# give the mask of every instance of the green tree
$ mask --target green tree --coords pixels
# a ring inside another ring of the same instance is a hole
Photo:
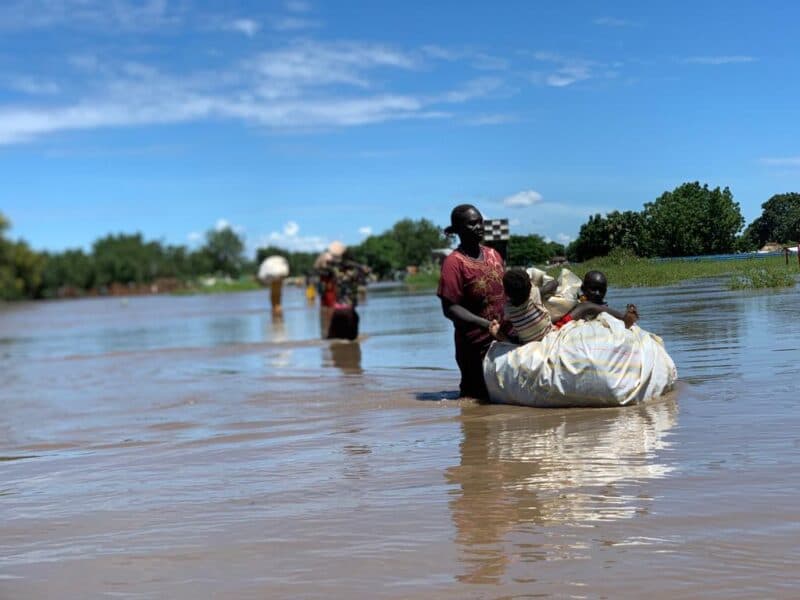
[[[629,251],[638,256],[645,256],[648,252],[646,247],[645,222],[642,213],[634,211],[614,211],[606,215],[606,232],[609,241],[610,251],[618,248]]]
[[[201,251],[207,256],[212,272],[228,275],[232,277],[238,277],[242,270],[245,262],[242,255],[244,248],[244,242],[229,226],[219,230],[209,230],[206,235],[206,242]]]
[[[383,278],[390,277],[394,271],[406,267],[406,263],[402,257],[403,251],[399,242],[389,234],[385,233],[380,235],[367,237],[360,245],[353,248],[352,253],[354,259],[359,262],[368,265],[376,276]]]
[[[522,266],[526,266],[545,263],[554,256],[559,255],[564,253],[564,247],[557,243],[545,241],[543,237],[537,234],[529,235],[511,235],[508,242],[507,261],[509,265]]]
[[[400,251],[399,258],[401,266],[414,265],[418,266],[431,261],[431,250],[449,246],[448,239],[435,224],[425,218],[415,221],[407,218],[397,222],[387,234],[391,238],[399,245]]]
[[[644,217],[641,213],[633,211],[614,211],[604,216],[597,214],[593,216],[581,227],[578,238],[571,243],[567,250],[567,254],[570,259],[576,261],[582,261],[598,256],[605,256],[618,247],[640,256],[647,255]]]
[[[59,295],[60,289],[69,288],[74,291],[84,291],[90,289],[94,286],[95,276],[94,264],[92,258],[79,249],[74,249],[54,254],[45,253],[44,258],[43,282],[44,294],[51,297]]]
[[[782,244],[800,241],[800,194],[796,193],[775,194],[762,205],[762,214],[758,217],[748,226],[743,235],[751,245],[759,248],[768,242],[776,242]]]
[[[666,192],[653,202],[645,204],[644,218],[647,246],[650,254],[665,257],[726,253],[736,249],[736,235],[745,223],[738,206],[728,188],[709,189],[707,184],[702,186],[697,182],[683,184],[671,192]]]
[[[144,242],[141,233],[129,234],[108,235],[95,241],[93,245],[93,256],[96,272],[95,284],[102,286],[117,283],[125,284],[149,282],[161,275],[164,263],[164,252],[159,242]]]
[[[42,255],[34,251],[23,241],[10,241],[5,238],[5,233],[10,226],[10,222],[0,213],[0,299],[12,300],[37,297],[41,294],[42,282],[42,273],[45,260]]]
[[[608,221],[598,213],[589,217],[589,220],[581,226],[578,237],[567,246],[567,256],[571,261],[580,262],[584,261],[596,256],[606,256],[612,247],[609,242],[608,235]]]

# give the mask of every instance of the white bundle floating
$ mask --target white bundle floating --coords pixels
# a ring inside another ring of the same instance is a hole
[[[491,346],[483,363],[484,376],[492,402],[544,407],[589,406],[603,407],[635,404],[664,394],[673,388],[677,377],[677,370],[660,337],[646,331],[635,325],[626,330],[623,322],[603,312],[591,321],[573,321],[546,335],[542,340],[519,346],[497,342]]]

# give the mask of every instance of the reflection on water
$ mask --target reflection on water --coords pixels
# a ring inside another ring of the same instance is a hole
[[[329,345],[323,347],[323,353],[322,366],[334,366],[343,372],[349,374],[362,374],[361,360],[362,360],[361,346],[358,341],[332,340]]]
[[[800,415],[796,390],[799,359],[798,289],[732,293],[716,282],[695,282],[663,289],[609,290],[609,303],[639,305],[643,327],[662,337],[681,374],[676,397],[619,409],[549,410],[459,403],[438,390],[453,390],[459,381],[452,348],[452,328],[433,293],[375,292],[360,309],[363,335],[355,342],[320,340],[320,311],[295,287],[285,289],[283,320],[272,320],[262,292],[214,296],[110,298],[0,305],[0,598],[82,598],[199,598],[213,590],[220,598],[504,598],[532,596],[638,598],[644,588],[655,598],[796,598],[797,512]]]
[[[283,313],[273,311],[267,324],[264,339],[265,341],[280,344],[289,340],[287,329]],[[279,350],[270,356],[269,364],[274,367],[286,367],[291,365],[293,356],[293,351],[290,347],[286,349]]]
[[[461,463],[446,470],[446,479],[460,490],[450,502],[465,571],[459,579],[473,583],[495,583],[504,572],[511,553],[524,562],[548,559],[553,551],[542,546],[509,549],[507,537],[511,532],[561,524],[574,524],[625,519],[648,510],[649,499],[642,495],[641,482],[667,475],[673,468],[659,461],[656,452],[666,446],[665,434],[675,425],[678,410],[675,398],[665,398],[649,404],[623,408],[558,411],[536,410],[519,418],[518,412],[489,415],[483,406],[465,406],[462,410]],[[561,546],[559,553],[574,555],[574,551]]]

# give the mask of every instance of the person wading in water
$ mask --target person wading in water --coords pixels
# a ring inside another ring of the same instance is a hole
[[[504,261],[496,250],[481,244],[484,234],[483,217],[475,206],[468,204],[455,206],[451,213],[451,224],[443,231],[448,235],[457,234],[461,244],[442,262],[441,275],[437,295],[440,299],[444,316],[451,320],[454,326],[455,358],[461,373],[460,396],[484,400],[489,399],[483,376],[482,361],[493,340],[489,328],[492,321],[503,321],[505,297],[503,286]],[[511,334],[510,325],[506,325],[508,330],[504,333]]]

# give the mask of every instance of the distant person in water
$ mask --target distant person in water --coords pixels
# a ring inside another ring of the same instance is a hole
[[[330,339],[346,339],[353,340],[358,337],[359,325],[359,316],[356,310],[359,296],[359,287],[364,285],[369,271],[368,267],[355,261],[349,251],[344,250],[340,258],[334,258],[327,266],[329,280],[333,283],[335,291],[335,299],[326,337]]]
[[[289,274],[289,264],[285,257],[278,255],[273,255],[268,257],[260,264],[257,277],[262,284],[270,287],[270,298],[272,317],[281,318],[283,314],[282,303],[282,292],[284,280]]]
[[[484,400],[489,398],[483,376],[482,361],[493,339],[489,329],[492,321],[501,321],[503,317],[504,294],[502,281],[505,268],[503,259],[497,251],[482,244],[484,233],[483,217],[475,206],[468,204],[455,206],[450,215],[450,225],[444,229],[446,235],[458,234],[460,244],[443,261],[437,295],[440,299],[444,316],[451,320],[454,326],[455,358],[460,371],[460,396]],[[508,327],[504,332],[507,336],[511,331]]]
[[[612,315],[625,323],[626,328],[630,328],[639,318],[637,307],[633,304],[628,304],[624,313],[609,307],[605,301],[605,297],[607,290],[607,279],[604,273],[595,269],[586,273],[583,279],[581,287],[581,295],[576,306],[554,324],[556,328],[560,328],[568,322],[574,320],[591,319],[604,312]]]

